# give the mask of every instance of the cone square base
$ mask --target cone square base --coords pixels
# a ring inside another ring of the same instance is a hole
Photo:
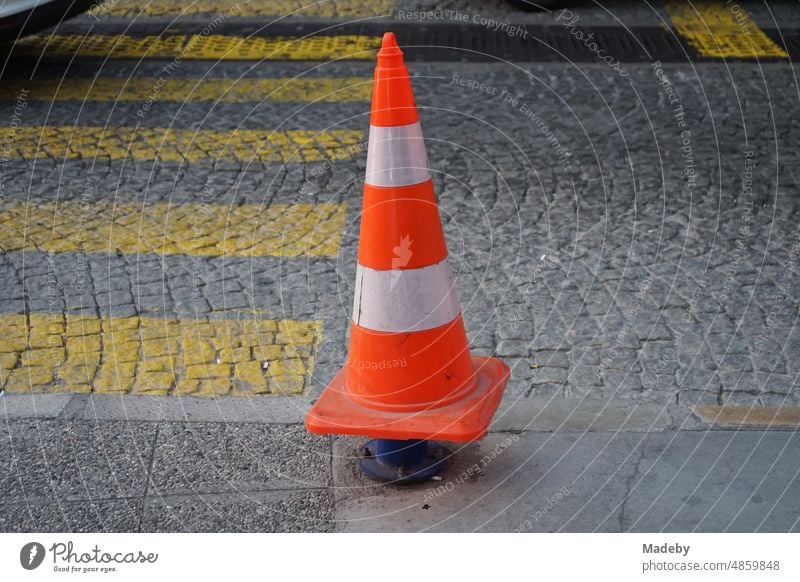
[[[456,442],[470,442],[481,439],[486,434],[493,415],[497,408],[510,375],[508,366],[496,358],[472,356],[477,382],[475,390],[463,399],[449,405],[412,412],[398,412],[378,410],[363,406],[349,398],[345,386],[345,368],[340,370],[306,416],[305,422],[308,430],[316,434],[330,434],[361,435],[376,438],[401,440],[410,439],[442,440]]]

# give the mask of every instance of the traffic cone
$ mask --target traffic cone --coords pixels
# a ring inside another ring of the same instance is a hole
[[[451,271],[417,111],[407,69],[393,33],[386,33],[377,56],[371,112],[369,141],[348,360],[305,417],[307,429],[312,433],[362,435],[377,439],[362,447],[362,469],[370,476],[386,480],[408,481],[428,478],[443,468],[444,452],[432,439],[460,442],[476,441],[485,435],[509,377],[509,368],[498,359],[471,355]]]

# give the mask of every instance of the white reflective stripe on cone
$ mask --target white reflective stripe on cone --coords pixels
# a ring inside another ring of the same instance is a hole
[[[358,264],[356,276],[353,320],[357,325],[374,331],[395,332],[410,332],[427,330],[447,324],[454,320],[460,313],[459,303],[454,290],[454,279],[447,259],[437,264],[417,269],[401,270],[375,270]]]
[[[370,125],[366,174],[366,183],[374,186],[389,187],[407,186],[424,182],[430,178],[427,156],[420,124],[417,122],[411,125],[383,127]]]

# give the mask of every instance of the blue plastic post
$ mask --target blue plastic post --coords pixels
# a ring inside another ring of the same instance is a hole
[[[404,440],[377,439],[374,441],[375,447],[375,455],[378,461],[384,464],[397,467],[407,467],[417,465],[424,460],[427,450],[427,441],[418,439]]]
[[[433,441],[414,439],[405,440],[373,439],[361,446],[359,450],[359,465],[363,473],[370,478],[385,482],[398,483],[411,483],[425,481],[439,474],[444,468],[446,464],[447,452],[438,442]]]

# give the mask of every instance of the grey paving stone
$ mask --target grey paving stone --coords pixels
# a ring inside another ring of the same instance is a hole
[[[723,383],[716,372],[693,367],[693,368],[679,370],[676,376],[676,379],[680,387],[685,390],[697,390],[715,392],[719,392]]]
[[[796,445],[797,435],[789,431],[705,431],[700,432],[618,433],[531,435],[494,434],[480,444],[453,447],[449,467],[440,480],[411,488],[377,484],[364,479],[358,472],[353,455],[359,441],[351,438],[337,439],[334,449],[337,517],[345,531],[719,531],[797,531],[799,512],[796,475],[800,462]]]
[[[528,340],[519,340],[505,339],[498,342],[497,346],[494,352],[497,357],[504,357],[527,356],[531,350],[531,342]]]
[[[779,402],[775,402],[770,399],[768,395],[760,394],[751,392],[731,391],[724,390],[719,393],[718,398],[719,403],[727,405],[745,406],[749,407],[756,406],[764,406],[786,404],[786,400],[784,396],[779,397]]]
[[[322,532],[333,531],[335,524],[332,492],[325,490],[301,490],[268,492],[170,496],[148,498],[145,505],[142,532],[212,532]]]
[[[800,511],[800,483],[796,478],[800,463],[800,436],[790,431],[745,431],[714,431],[655,434],[649,435],[633,478],[624,510],[623,527],[629,531],[766,531],[777,532],[798,531]]]
[[[70,394],[13,394],[3,393],[0,397],[0,414],[6,418],[49,418],[61,415],[68,403],[74,396]]]
[[[723,355],[715,355],[714,358],[717,367],[720,371],[741,372],[751,372],[753,367],[748,354],[744,353],[726,353]]]
[[[573,348],[568,352],[573,365],[600,365],[602,358],[602,356],[596,348]]]
[[[567,353],[562,351],[548,350],[540,350],[533,353],[531,358],[534,363],[544,367],[551,367],[570,368],[570,363],[569,358]]]
[[[678,405],[692,407],[699,405],[717,405],[722,403],[720,391],[690,390],[683,390],[678,393],[676,401]]]
[[[645,391],[668,392],[677,392],[678,390],[676,380],[674,374],[648,374],[643,372],[640,376],[643,388]]]
[[[330,448],[328,438],[308,434],[302,425],[282,425],[203,423],[171,423],[161,426],[151,474],[151,493],[161,495],[188,493],[244,492],[274,489],[323,487],[328,484],[330,477]]]
[[[603,370],[603,383],[606,393],[612,394],[616,397],[624,397],[631,392],[642,391],[642,384],[640,374],[634,371],[611,369]]]
[[[658,359],[660,360],[646,359],[643,358],[640,360],[643,371],[643,375],[650,377],[659,376],[675,375],[681,367],[677,360],[672,360]]]
[[[774,342],[770,348],[755,351],[750,349],[750,358],[755,370],[762,372],[780,374],[787,374],[787,360],[784,354],[784,347],[781,343]]]
[[[619,509],[624,498],[627,480],[634,474],[637,447],[644,436],[630,433],[595,433],[584,435],[573,434],[537,435],[493,434],[483,441],[467,446],[453,446],[449,467],[442,480],[410,488],[375,484],[364,479],[358,472],[353,459],[358,441],[350,438],[336,438],[334,449],[337,518],[343,531],[619,531]]]
[[[527,397],[532,398],[545,399],[560,398],[565,395],[565,384],[546,383],[544,384],[529,384],[527,391],[523,394]]]
[[[596,360],[599,367],[605,370],[614,369],[640,372],[642,368],[639,362],[639,351],[619,346],[603,347],[598,346],[590,349],[584,352],[584,359],[588,358],[587,363],[592,363]],[[586,355],[592,352],[592,355]]]
[[[595,366],[575,366],[569,370],[568,379],[569,384],[576,386],[599,386],[603,385],[605,376],[602,370]]]
[[[665,323],[660,322],[655,324],[647,323],[635,323],[632,327],[633,332],[646,342],[667,341],[672,340],[674,336],[673,333]]]
[[[720,373],[723,390],[733,392],[767,393],[790,394],[796,389],[796,379],[790,376],[760,372],[733,372],[725,371]]]
[[[0,453],[0,490],[6,503],[27,501],[33,503],[63,501],[90,501],[143,495],[146,487],[147,473],[151,461],[156,431],[155,423],[71,421],[60,419],[14,419],[8,421]]]
[[[301,424],[311,404],[308,399],[296,397],[285,397],[279,396],[222,398],[130,395],[109,395],[93,394],[87,396],[83,402],[71,412],[74,419],[97,420],[151,421],[244,423],[285,424]]]
[[[67,501],[44,503],[0,503],[0,532],[49,532],[90,533],[137,532],[141,521],[144,500],[138,498],[113,500],[77,502]]]
[[[563,384],[567,379],[569,372],[567,369],[547,366],[531,369],[529,373],[530,383],[535,385],[544,384]]]
[[[716,325],[724,320],[716,319],[711,327],[708,334],[705,338],[707,344],[715,355],[748,353],[749,352],[743,339],[737,336],[735,328],[732,323],[722,326]],[[723,333],[713,333],[721,329]]]

